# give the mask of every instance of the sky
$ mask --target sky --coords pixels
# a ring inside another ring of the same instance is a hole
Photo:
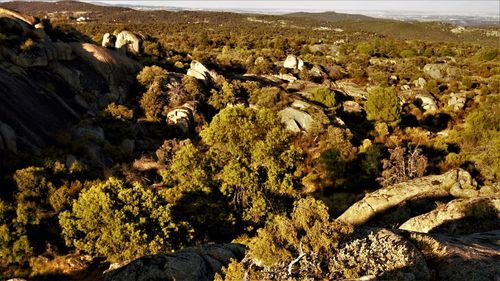
[[[478,1],[473,0],[463,1],[399,1],[395,0],[389,1],[379,1],[375,0],[367,1],[338,1],[334,0],[324,1],[288,1],[284,0],[272,1],[261,0],[259,1],[246,1],[242,0],[224,1],[199,0],[197,1],[158,1],[108,0],[84,0],[87,2],[98,2],[118,5],[123,4],[131,5],[154,6],[163,6],[200,9],[222,9],[226,10],[235,9],[263,10],[304,11],[380,11],[423,12],[431,14],[436,14],[479,15],[491,15],[496,16],[500,15],[500,0]]]

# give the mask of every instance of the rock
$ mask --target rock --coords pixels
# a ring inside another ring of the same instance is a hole
[[[499,244],[500,238],[500,230],[496,230],[487,232],[476,233],[468,235],[456,236],[429,234],[414,232],[401,232],[401,235],[406,237],[418,248],[425,258],[430,269],[433,273],[433,279],[446,281],[465,280],[469,280],[486,281],[497,280],[500,275],[500,257],[499,259],[500,248]]]
[[[310,70],[309,72],[312,76],[317,77],[328,77],[327,73],[326,73],[321,65],[314,65]]]
[[[8,125],[0,121],[0,149],[2,149],[17,153],[17,140],[15,131]]]
[[[168,112],[166,120],[168,124],[173,125],[180,130],[183,134],[187,134],[193,130],[195,106],[197,106],[193,103],[186,103],[180,107]]]
[[[38,23],[34,25],[33,34],[38,37],[39,40],[45,40],[47,36],[47,34],[45,32],[44,26],[42,23]]]
[[[441,175],[434,175],[420,178],[382,188],[366,195],[363,199],[354,204],[341,215],[337,219],[355,225],[361,225],[366,223],[371,219],[407,201],[414,200],[421,198],[441,198],[450,196],[450,190],[453,186],[469,185],[470,175],[467,171],[460,169],[455,169]]]
[[[484,221],[488,219],[496,221],[493,225],[494,229],[500,229],[500,197],[479,197],[477,198],[459,199],[453,200],[442,206],[426,214],[411,218],[399,227],[400,229],[417,232],[428,233],[446,224],[452,224],[467,218],[473,220]],[[479,228],[474,228],[472,224],[468,224],[469,232],[477,232]],[[453,228],[457,228],[456,224]]]
[[[364,110],[363,109],[360,104],[354,101],[345,101],[343,104],[343,110],[344,112],[353,113],[360,113]]]
[[[461,26],[458,26],[450,30],[452,33],[456,34],[460,34],[464,32],[465,31],[465,27]]]
[[[79,161],[77,159],[73,154],[72,156],[71,154],[66,156],[65,164],[67,168],[73,167],[72,166],[73,164]]]
[[[14,63],[18,65],[19,66],[26,68],[31,67],[43,67],[48,65],[48,59],[46,53],[43,51],[35,51],[37,52],[29,53],[22,53],[17,56]]]
[[[121,268],[108,272],[105,276],[105,281],[161,281],[168,280],[189,281],[194,280],[198,281],[213,280],[215,273],[220,272],[223,266],[227,266],[232,258],[238,261],[242,259],[245,253],[245,246],[237,244],[216,244],[197,247],[192,247],[169,254],[160,254],[142,257],[131,262]]]
[[[377,280],[429,280],[431,276],[424,257],[414,245],[404,237],[386,229],[362,229],[355,233],[354,239],[341,246],[334,258],[334,262],[338,267],[343,269],[356,268],[361,264],[364,272],[377,276]]]
[[[312,106],[311,105],[311,104],[301,100],[294,100],[294,101],[291,105],[291,107],[298,109],[303,111],[304,110]]]
[[[465,107],[466,101],[466,96],[467,96],[465,92],[460,92],[462,93],[451,93],[448,102],[448,106],[452,108],[454,111],[458,111],[463,109]]]
[[[139,36],[129,31],[125,30],[116,35],[116,37],[115,48],[120,49],[125,46],[130,51],[137,54],[141,52],[141,48],[142,40]]]
[[[166,167],[153,159],[152,158],[142,157],[142,158],[134,160],[132,167],[137,170],[140,171],[159,170]]]
[[[423,72],[430,76],[430,77],[434,79],[439,80],[452,77],[458,75],[459,70],[458,68],[449,66],[447,63],[438,63],[434,64],[426,64],[423,68]]]
[[[419,93],[415,95],[415,99],[417,99],[421,101],[421,105],[423,109],[427,112],[433,112],[437,110],[438,108],[435,98],[430,94],[426,93]]]
[[[333,88],[343,93],[348,96],[352,97],[353,98],[357,98],[366,99],[368,95],[367,91],[366,91],[361,87],[354,83],[346,81],[338,81],[332,84]]]
[[[128,155],[129,155],[133,154],[135,147],[135,141],[131,139],[125,139],[120,143],[120,147],[122,151],[122,152]]]
[[[291,131],[296,133],[302,131],[308,131],[312,128],[314,121],[310,114],[304,111],[292,107],[288,107],[278,112],[281,117],[281,122],[285,124],[287,129]]]
[[[190,67],[187,72],[187,75],[204,81],[207,84],[210,80],[215,81],[217,77],[216,73],[212,71],[210,71],[201,63],[195,60],[193,60],[190,65]]]
[[[78,127],[74,132],[76,137],[79,138],[90,138],[98,142],[103,142],[105,141],[104,130],[100,127],[86,126],[82,126],[84,127]]]
[[[281,73],[277,75],[274,75],[274,77],[276,77],[282,80],[286,81],[290,83],[299,80],[292,74],[285,74]]]
[[[0,7],[0,17],[10,17],[15,18],[22,21],[27,24],[31,26],[34,26],[38,21],[38,19],[32,16],[23,14],[20,13],[15,11],[3,8]]]
[[[420,76],[417,80],[413,81],[413,85],[414,83],[415,87],[417,87],[422,89],[426,84],[427,83],[425,79],[421,77]]]
[[[296,56],[292,55],[288,55],[283,64],[284,69],[285,68],[292,69],[296,69],[297,67],[298,61]]]
[[[108,48],[115,47],[116,43],[116,39],[118,39],[114,35],[109,33],[105,33],[102,40],[102,47]]]
[[[69,43],[76,57],[88,64],[100,75],[105,78],[111,92],[121,98],[132,83],[132,79],[142,67],[139,63],[119,53],[96,45],[85,43]]]
[[[304,61],[303,63],[302,59],[298,58],[294,55],[288,55],[283,64],[283,67],[286,68],[291,69],[295,69],[302,70],[304,66]]]

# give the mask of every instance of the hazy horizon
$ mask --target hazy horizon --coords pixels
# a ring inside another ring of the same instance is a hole
[[[142,1],[120,0],[82,0],[81,2],[97,3],[121,6],[142,6],[164,8],[168,7],[172,8],[191,9],[228,10],[273,11],[274,12],[297,12],[301,11],[308,12],[337,11],[341,12],[370,14],[377,13],[402,13],[409,14],[414,13],[418,14],[425,13],[432,15],[493,16],[500,16],[500,1],[377,1],[373,0],[369,1],[290,1],[283,0],[265,1],[245,1],[241,0],[231,1],[168,1],[152,0]],[[4,0],[0,0],[0,2],[9,2]]]
[[[273,1],[244,1],[240,0],[232,1],[143,1],[117,0],[84,0],[85,2],[98,3],[103,3],[115,5],[127,5],[169,7],[201,9],[242,10],[267,10],[275,12],[281,10],[288,12],[293,11],[319,12],[326,11],[357,12],[383,12],[428,13],[433,15],[440,14],[453,15],[498,15],[500,8],[500,1],[373,1],[287,1],[283,0]]]

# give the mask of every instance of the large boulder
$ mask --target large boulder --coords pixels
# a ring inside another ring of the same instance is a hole
[[[191,63],[186,75],[190,76],[203,81],[205,83],[209,83],[210,81],[214,81],[218,78],[218,74],[213,71],[208,70],[203,64],[198,61],[194,60]]]
[[[434,64],[426,64],[423,68],[423,72],[427,74],[429,76],[434,79],[439,80],[447,78],[451,78],[457,76],[459,72],[459,69],[451,66],[446,63],[436,63]]]
[[[141,52],[142,39],[137,35],[129,31],[125,30],[117,34],[116,37],[115,48],[120,49],[123,47],[129,48],[127,50],[137,54]]]
[[[9,17],[17,19],[31,26],[34,26],[38,21],[38,19],[32,16],[19,13],[19,12],[0,7],[0,17]]]
[[[292,107],[288,107],[277,113],[281,116],[281,120],[285,125],[287,129],[293,132],[309,131],[313,127],[314,121],[310,114],[302,110]]]
[[[358,85],[354,83],[347,81],[338,81],[334,83],[333,83],[332,87],[336,90],[341,92],[350,97],[355,98],[367,99],[368,95],[368,93],[365,89]]]
[[[304,61],[303,63],[302,59],[298,58],[294,55],[288,55],[283,64],[283,67],[286,68],[291,69],[295,69],[302,70],[304,66]]]
[[[0,150],[7,150],[16,153],[17,151],[17,147],[16,134],[14,130],[8,125],[0,121]]]
[[[93,44],[85,43],[69,43],[76,57],[92,67],[95,71],[105,78],[111,93],[115,96],[122,97],[125,95],[126,91],[132,83],[132,80],[126,80],[125,77],[131,77],[141,69],[141,65],[140,64],[124,55]]]
[[[451,93],[448,102],[448,106],[452,108],[454,111],[458,111],[463,109],[465,106],[467,98],[467,96],[466,92],[462,92],[458,93]]]
[[[476,233],[462,236],[432,235],[416,232],[401,232],[400,234],[408,238],[420,251],[426,260],[428,266],[432,273],[434,280],[450,281],[459,280],[469,280],[486,281],[497,280],[500,275],[500,229],[495,231]]]
[[[174,253],[166,254],[161,254],[142,257],[133,261],[121,268],[110,271],[105,276],[105,281],[166,281],[170,280],[183,281],[209,281],[213,280],[216,273],[220,272],[223,266],[227,266],[232,258],[238,261],[242,259],[245,253],[245,246],[237,244],[216,244],[189,248]]]
[[[193,130],[195,106],[195,104],[190,102],[172,110],[167,113],[167,120],[166,118],[167,123],[174,126],[180,130],[183,134],[187,134]]]
[[[500,197],[479,197],[475,198],[456,199],[428,213],[414,217],[402,224],[399,228],[405,230],[426,233],[436,230],[443,229],[448,229],[452,228],[452,232],[458,231],[463,232],[476,232],[482,228],[487,228],[500,229]],[[459,227],[459,222],[468,219],[469,222],[463,227]],[[470,231],[460,229],[465,227]]]
[[[101,46],[107,48],[115,47],[116,43],[116,39],[117,39],[115,35],[108,33],[104,33],[102,41]]]
[[[386,212],[395,207],[407,201],[425,198],[443,198],[451,196],[450,189],[463,190],[471,189],[474,184],[469,173],[461,169],[455,169],[441,175],[435,175],[419,178],[405,182],[400,183],[380,189],[368,194],[361,200],[354,204],[341,215],[337,219],[355,225],[363,225],[376,216]]]
[[[431,94],[425,93],[419,93],[415,95],[415,99],[420,101],[421,103],[422,108],[427,112],[433,112],[437,110],[438,108],[436,100]]]

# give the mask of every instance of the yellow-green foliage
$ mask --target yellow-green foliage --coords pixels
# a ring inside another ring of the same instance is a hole
[[[123,120],[129,120],[133,118],[133,110],[123,105],[118,105],[114,103],[112,103],[107,106],[105,110],[106,114],[107,114],[113,118]]]
[[[269,220],[264,227],[258,230],[256,237],[251,238],[248,245],[249,249],[246,258],[256,265],[250,271],[250,279],[255,280],[266,280],[271,276],[280,276],[284,279],[293,260],[297,259],[296,263],[292,264],[291,270],[302,279],[306,278],[319,279],[328,278],[330,274],[327,269],[330,259],[335,255],[340,242],[353,232],[351,227],[343,223],[330,220],[327,207],[320,201],[310,197],[295,202],[293,211],[290,216],[278,215]],[[229,277],[241,276],[242,267],[234,264],[226,270],[226,280],[234,280]],[[308,260],[304,263],[299,261]],[[263,267],[267,269],[262,271]]]
[[[154,82],[159,80],[166,79],[168,75],[168,72],[164,69],[158,66],[153,65],[155,66],[150,66],[144,67],[141,71],[137,76],[137,80],[138,80],[140,84],[147,88],[149,88]]]
[[[488,95],[486,100],[481,104],[479,108],[472,112],[465,118],[465,122],[462,128],[455,130],[451,137],[460,145],[461,150],[460,154],[467,160],[472,161],[485,178],[491,180],[499,180],[500,178],[500,96],[497,94]]]
[[[167,251],[173,248],[182,246],[182,242],[190,240],[189,225],[182,223],[172,224],[170,207],[158,193],[144,187],[137,183],[131,185],[115,178],[109,178],[106,182],[97,183],[80,193],[78,200],[74,201],[71,211],[62,212],[59,217],[63,235],[67,244],[92,255],[105,256],[112,260],[124,260],[144,255]]]
[[[401,112],[402,110],[399,98],[396,94],[394,88],[375,87],[369,91],[369,95],[365,104],[365,110],[367,114],[367,118],[370,120],[389,123],[398,123],[400,119]]]
[[[213,119],[210,125],[200,133],[203,140],[209,148],[208,153],[211,164],[215,169],[215,178],[219,180],[222,193],[233,200],[239,208],[244,208],[244,216],[246,220],[257,222],[261,221],[267,214],[270,209],[278,207],[275,202],[281,196],[295,196],[295,188],[298,180],[294,173],[295,165],[299,155],[296,149],[292,144],[291,134],[285,130],[276,114],[266,109],[255,110],[241,106],[223,108]]]
[[[333,91],[326,87],[322,87],[314,90],[309,93],[308,97],[313,101],[314,101],[318,102],[328,107],[334,107],[336,104],[335,98],[335,94]]]

